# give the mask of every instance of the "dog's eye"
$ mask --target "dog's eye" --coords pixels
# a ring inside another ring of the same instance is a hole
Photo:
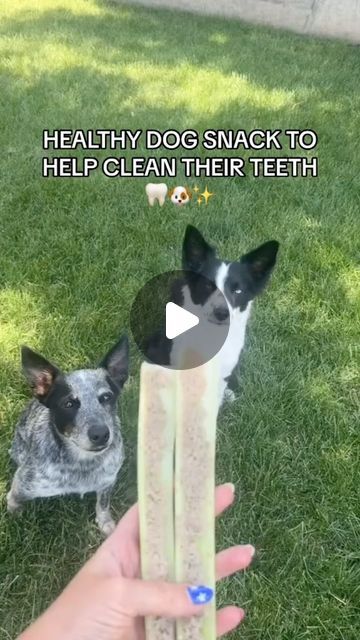
[[[231,286],[231,290],[234,294],[238,294],[242,293],[242,291],[240,287],[237,285],[235,284]]]
[[[110,402],[113,396],[110,392],[104,392],[99,398],[99,402],[102,404],[104,404]]]
[[[74,407],[75,405],[76,407],[76,400],[71,398],[67,400],[66,399],[65,405],[64,403],[65,408],[69,409]]]

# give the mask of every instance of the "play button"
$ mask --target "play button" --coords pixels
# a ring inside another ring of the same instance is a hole
[[[172,302],[168,302],[166,305],[166,338],[173,339],[199,324],[199,317],[176,304]]]
[[[201,365],[214,357],[222,347],[227,337],[229,328],[229,311],[225,297],[211,279],[193,272],[177,270],[163,273],[154,277],[144,284],[135,297],[130,314],[130,325],[134,339],[144,358],[149,362],[173,369],[186,369]]]

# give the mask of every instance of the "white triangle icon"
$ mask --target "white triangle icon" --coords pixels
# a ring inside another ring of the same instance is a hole
[[[170,302],[166,304],[166,337],[169,339],[173,339],[199,324],[199,318],[195,315],[174,303]]]

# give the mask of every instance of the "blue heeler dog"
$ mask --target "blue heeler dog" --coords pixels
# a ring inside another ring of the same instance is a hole
[[[123,445],[120,430],[120,422],[117,412],[117,401],[121,390],[128,376],[129,354],[128,340],[124,336],[106,355],[97,368],[78,370],[65,374],[44,358],[27,347],[22,347],[22,364],[24,373],[35,395],[19,419],[10,453],[17,467],[7,499],[8,511],[13,512],[21,508],[24,502],[36,498],[75,493],[97,492],[96,521],[101,531],[108,536],[115,526],[110,513],[110,494],[124,459]]]

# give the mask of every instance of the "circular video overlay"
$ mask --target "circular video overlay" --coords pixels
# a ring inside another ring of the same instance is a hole
[[[222,347],[228,335],[230,318],[228,305],[224,296],[212,281],[202,275],[193,272],[176,270],[163,273],[149,280],[139,291],[132,305],[130,316],[131,330],[136,344],[148,362],[173,369],[187,369],[202,365],[214,357]]]

